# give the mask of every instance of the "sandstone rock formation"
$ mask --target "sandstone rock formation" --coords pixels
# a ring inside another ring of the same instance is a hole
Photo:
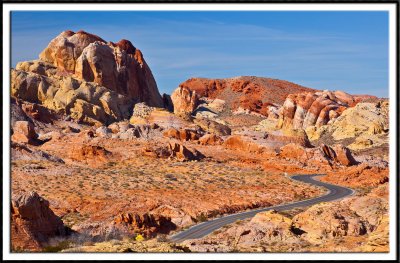
[[[382,219],[381,219],[379,224],[375,231],[370,234],[368,238],[367,244],[363,245],[360,249],[364,252],[388,252],[389,250],[389,217],[384,215]]]
[[[153,111],[157,108],[151,107],[150,107],[143,102],[139,103],[136,103],[134,106],[132,117],[145,118],[149,117],[152,111]]]
[[[347,198],[340,201],[316,204],[295,215],[292,219],[286,216],[287,212],[266,211],[258,213],[250,220],[239,221],[222,228],[203,238],[194,240],[187,240],[182,243],[194,252],[232,252],[236,251],[247,252],[287,252],[291,251],[312,252],[352,251],[363,252],[369,251],[388,252],[388,204],[387,193],[383,195],[374,191],[364,196]],[[381,189],[386,189],[387,185]]]
[[[217,134],[215,135],[222,136],[231,135],[231,128],[228,126],[217,122],[212,120],[204,119],[194,119],[194,123],[201,127],[204,130],[210,133]]]
[[[85,82],[68,76],[64,77],[49,77],[30,72],[19,70],[18,64],[16,70],[12,70],[11,75],[11,95],[26,101],[40,104],[60,114],[66,114],[79,121],[91,124],[99,124],[104,123],[108,124],[117,120],[129,118],[133,101],[122,95],[94,83]]]
[[[60,158],[56,156],[54,156],[44,151],[36,149],[32,147],[32,148],[24,143],[19,143],[12,141],[11,142],[11,159],[14,161],[22,160],[25,161],[32,161],[36,162],[41,161],[48,161],[60,163],[64,163],[64,161]]]
[[[121,213],[114,220],[114,224],[118,226],[127,227],[129,232],[134,233],[139,233],[147,237],[154,237],[158,233],[165,234],[172,230],[176,229],[176,225],[171,222],[171,218],[147,213],[143,214]]]
[[[219,145],[223,143],[223,140],[221,138],[214,134],[206,134],[199,138],[199,144],[204,145]]]
[[[323,91],[312,93],[308,92],[292,94],[288,95],[283,105],[279,118],[278,128],[283,128],[306,129],[307,127],[314,126],[319,127],[326,124],[331,120],[338,118],[346,108],[352,107],[365,98],[361,96],[352,96],[341,91]]]
[[[162,205],[151,211],[154,214],[160,215],[171,219],[171,222],[176,226],[182,228],[193,224],[194,222],[192,218],[190,216],[180,209],[169,205]]]
[[[287,241],[295,238],[295,236],[291,229],[291,219],[279,214],[275,211],[269,211],[256,214],[250,221],[246,226],[239,228],[237,233],[239,234],[237,238],[237,242],[246,245],[259,243],[261,240],[270,242],[272,241],[279,242],[283,240]]]
[[[73,148],[70,153],[69,157],[73,160],[80,162],[84,162],[88,164],[93,166],[100,165],[108,161],[109,161],[109,157],[113,154],[101,146],[91,145],[81,145],[81,146]]]
[[[356,160],[354,158],[351,154],[350,150],[342,145],[337,144],[331,147],[323,144],[320,147],[320,148],[326,157],[331,160],[335,161],[335,162],[345,166],[348,166],[356,164]]]
[[[360,199],[354,198],[346,199],[340,202],[324,203],[318,204],[295,216],[292,221],[293,227],[303,230],[302,237],[313,243],[318,243],[324,239],[329,239],[346,236],[360,236],[369,234],[376,230],[387,213],[388,209],[387,203],[384,199],[367,195]]]
[[[81,54],[85,48],[91,43],[97,41],[106,42],[98,36],[81,31],[75,32],[68,30],[63,32],[51,41],[45,49],[41,53],[39,56],[41,60],[48,62],[59,68],[60,70],[64,70],[68,72],[75,72],[76,60]]]
[[[131,125],[143,124],[147,124],[158,123],[156,124],[165,129],[173,128],[180,129],[188,126],[191,123],[187,120],[185,120],[171,112],[165,109],[151,107],[153,108],[146,110],[145,109],[146,113],[139,116],[134,113],[129,121]]]
[[[195,110],[199,103],[199,98],[195,91],[191,91],[190,89],[186,88],[179,87],[172,93],[171,98],[173,104],[174,112],[174,113],[179,116],[186,117],[190,116],[194,110]]]
[[[291,159],[296,160],[305,165],[319,165],[317,164],[334,165],[349,166],[357,164],[357,162],[354,158],[349,150],[345,147],[341,145],[336,145],[330,146],[323,144],[316,148],[305,148],[299,144],[291,143],[280,148],[279,156]]]
[[[382,100],[375,102],[362,102],[351,108],[346,109],[338,118],[333,121],[326,127],[321,127],[315,132],[318,134],[317,139],[325,134],[331,135],[334,140],[341,140],[355,138],[359,139],[349,148],[358,149],[367,148],[373,146],[378,146],[387,143],[387,136],[389,129],[389,105],[387,100]]]
[[[159,93],[153,76],[140,50],[136,49],[130,41],[123,39],[116,43],[110,42],[107,43],[99,37],[83,31],[79,31],[75,33],[71,31],[65,31],[53,39],[40,55],[40,59],[50,63],[62,70],[73,73],[77,78],[90,82],[94,82],[129,98],[133,98],[139,101],[143,101],[152,106],[163,107],[162,97]]]
[[[11,207],[11,245],[13,251],[40,251],[49,239],[58,236],[63,236],[67,234],[66,228],[65,228],[61,219],[53,213],[53,212],[49,207],[49,202],[41,197],[35,192],[30,192],[13,196]]]
[[[180,129],[178,130],[174,128],[167,129],[169,130],[164,131],[163,135],[168,138],[174,138],[183,141],[194,141],[199,139],[200,137],[200,133],[199,135],[196,131],[188,129]]]
[[[34,129],[34,125],[31,122],[27,121],[16,121],[13,127],[12,128],[13,133],[11,137],[12,141],[23,143],[33,144],[35,143],[38,136]]]
[[[258,144],[254,142],[249,138],[244,136],[236,135],[234,135],[229,137],[224,141],[223,145],[226,147],[230,149],[248,152],[255,153],[262,153],[264,149],[263,147]]]
[[[301,213],[293,218],[293,226],[304,231],[307,239],[312,242],[319,242],[319,240],[324,239],[337,237],[350,235],[357,236],[366,234],[369,226],[368,222],[360,218],[355,212],[336,205],[328,204],[320,204],[312,207],[305,212]]]
[[[198,96],[213,99],[217,98],[225,101],[228,109],[235,110],[241,107],[241,108],[267,116],[271,110],[268,108],[274,104],[282,104],[287,96],[292,93],[306,92],[312,92],[314,90],[286,81],[273,79],[249,76],[243,76],[245,77],[240,77],[221,79],[191,78],[180,84],[178,89],[186,89],[193,92],[195,91]]]
[[[36,125],[47,124],[53,124],[55,120],[61,119],[54,111],[50,110],[42,105],[34,103],[30,103],[26,101],[20,100],[14,97],[11,97],[11,126],[15,126],[14,125],[16,121],[27,121],[31,122]]]
[[[284,128],[286,129],[270,131],[266,133],[265,137],[270,141],[276,142],[281,144],[296,143],[305,147],[310,147],[311,145],[307,135],[305,131],[301,129],[296,129]]]
[[[99,37],[83,31],[74,32],[70,31],[64,31],[49,43],[40,55],[40,60],[18,63],[15,70],[11,71],[11,95],[26,101],[40,104],[59,113],[70,115],[75,119],[92,124],[100,122],[107,124],[120,120],[129,118],[134,102],[144,102],[150,106],[163,107],[163,100],[158,91],[156,83],[150,69],[144,59],[142,53],[126,40],[122,40],[117,43],[109,42],[107,43]]]
[[[171,153],[171,156],[176,158],[181,161],[200,160],[204,158],[205,156],[201,153],[195,149],[191,150],[188,149],[188,148],[181,144],[174,142],[169,142],[169,149]]]
[[[328,172],[326,176],[322,178],[322,180],[330,183],[339,184],[351,187],[366,187],[377,186],[385,183],[389,181],[388,172],[388,167],[384,167],[372,166],[371,163],[367,162],[356,166],[352,166],[342,171]]]

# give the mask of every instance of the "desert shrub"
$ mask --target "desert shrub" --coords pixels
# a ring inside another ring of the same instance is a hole
[[[71,247],[72,245],[71,241],[65,240],[64,240],[53,246],[48,246],[44,247],[42,251],[45,252],[51,252],[49,253],[59,252],[63,250]]]
[[[174,175],[170,174],[165,174],[165,179],[172,181],[177,181],[177,179]]]
[[[137,234],[135,238],[136,241],[140,241],[139,242],[144,240],[144,238],[141,234]]]
[[[169,241],[167,237],[167,235],[163,234],[159,234],[157,237],[157,241],[160,242],[168,242]]]
[[[203,213],[201,213],[201,214],[197,216],[196,221],[199,222],[203,222],[208,221],[208,220],[207,216]]]

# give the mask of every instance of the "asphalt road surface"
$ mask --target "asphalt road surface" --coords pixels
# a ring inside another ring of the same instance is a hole
[[[328,189],[328,193],[322,196],[310,199],[279,205],[259,209],[228,215],[198,224],[189,228],[170,237],[171,241],[178,243],[188,239],[196,239],[201,238],[224,226],[236,222],[234,221],[250,218],[256,215],[257,213],[270,210],[274,210],[278,211],[289,210],[294,208],[311,206],[312,205],[323,202],[327,202],[337,200],[351,195],[355,192],[351,189],[315,180],[313,177],[320,176],[316,174],[311,175],[298,175],[290,177],[291,179],[327,188]]]

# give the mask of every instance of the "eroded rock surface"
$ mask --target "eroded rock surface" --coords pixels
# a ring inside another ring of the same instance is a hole
[[[65,236],[67,232],[61,219],[53,213],[53,212],[49,207],[49,202],[40,196],[35,192],[30,192],[13,196],[11,207],[11,240],[12,250],[17,251],[21,250],[34,251],[40,251],[46,244],[50,238]]]
[[[303,93],[291,94],[286,98],[281,111],[279,119],[278,128],[284,128],[305,129],[311,126],[319,127],[326,124],[330,121],[339,117],[345,109],[352,107],[365,98],[365,96],[352,96],[341,91],[319,91],[314,93],[307,92]]]
[[[176,228],[175,224],[171,222],[171,217],[165,217],[160,215],[148,214],[149,213],[142,214],[124,213],[120,213],[114,220],[114,224],[122,227],[126,227],[129,232],[135,233],[139,233],[147,237],[153,237],[157,233],[167,233],[172,230]]]
[[[59,113],[67,114],[75,119],[92,124],[99,123],[109,124],[115,121],[129,118],[132,112],[132,105],[137,102],[145,102],[148,106],[163,107],[164,103],[150,69],[145,61],[141,52],[133,46],[129,40],[122,40],[117,43],[109,42],[107,43],[99,37],[83,31],[74,32],[70,31],[65,31],[53,39],[41,54],[39,60],[18,63],[11,73],[11,95],[29,102],[40,104]]]
[[[196,93],[196,91],[191,91],[190,89],[186,88],[179,87],[172,93],[171,98],[173,104],[174,112],[177,115],[184,117],[190,116],[194,110],[195,110],[199,103],[199,97]]]
[[[276,104],[282,104],[288,94],[309,91],[310,92],[315,90],[286,81],[274,79],[249,76],[244,76],[240,77],[221,79],[191,78],[180,84],[178,89],[186,89],[196,93],[200,97],[205,97],[211,99],[217,99],[224,100],[227,108],[234,110],[236,110],[240,107],[245,110],[261,114],[265,116],[269,115],[271,111],[270,107]]]

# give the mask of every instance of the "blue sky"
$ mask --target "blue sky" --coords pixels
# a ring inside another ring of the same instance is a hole
[[[69,29],[74,31],[83,30],[98,35],[107,41],[118,41],[123,38],[130,40],[135,46],[141,50],[154,75],[161,93],[170,93],[182,82],[191,77],[224,78],[238,76],[259,76],[286,80],[317,89],[343,90],[352,94],[368,94],[384,97],[388,97],[388,13],[383,11],[341,11],[335,12],[329,11],[231,11],[175,12],[169,11],[67,12],[46,11],[42,12],[19,11],[12,13],[11,24],[12,66],[21,61],[36,59],[49,41],[63,31]]]

